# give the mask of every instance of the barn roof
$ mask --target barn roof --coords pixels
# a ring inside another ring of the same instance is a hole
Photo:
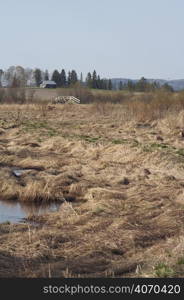
[[[52,84],[56,85],[56,82],[55,81],[47,80],[45,81],[43,81],[42,84],[51,84],[54,85]]]

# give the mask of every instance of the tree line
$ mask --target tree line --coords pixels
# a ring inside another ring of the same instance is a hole
[[[128,82],[123,84],[122,80],[121,82],[120,80],[118,88],[120,90],[127,90],[131,92],[151,92],[159,89],[163,89],[172,92],[174,91],[172,87],[166,83],[161,86],[158,82],[154,81],[155,82],[149,82],[146,78],[142,77],[140,80],[136,81],[128,80]]]
[[[128,80],[125,84],[121,80],[116,88],[110,79],[101,78],[99,74],[98,75],[95,69],[93,72],[88,72],[86,77],[83,81],[83,75],[84,74],[80,73],[80,78],[75,70],[68,71],[67,74],[64,68],[59,72],[56,68],[50,75],[47,69],[44,71],[38,68],[34,69],[26,68],[21,67],[23,66],[12,66],[5,70],[0,69],[0,86],[18,87],[33,86],[39,87],[43,81],[51,80],[56,83],[57,87],[61,87],[65,88],[74,86],[78,83],[91,89],[96,89],[111,90],[115,89],[120,90],[127,90],[131,92],[137,91],[138,92],[147,92],[156,90],[161,88],[169,91],[173,91],[172,87],[167,84],[161,86],[157,81],[150,82],[143,77],[137,81]]]
[[[90,88],[97,89],[101,89],[112,90],[112,88],[113,88],[111,79],[101,79],[99,74],[98,76],[97,73],[94,69],[93,73],[89,72],[87,74],[85,81],[83,81],[83,76],[82,72],[79,79],[77,74],[78,73],[74,70],[69,71],[67,75],[64,69],[62,69],[60,73],[56,68],[53,73],[51,77],[51,80],[55,82],[57,85],[57,87],[67,87],[74,86],[78,81],[82,85],[84,85]],[[37,85],[38,87],[42,79],[41,71],[40,69],[36,69],[35,72],[35,76]],[[49,80],[48,71],[46,71],[44,76],[44,80]]]
[[[0,68],[0,86],[20,87],[29,86],[34,86],[39,87],[42,82],[50,80],[54,81],[58,87],[63,87],[65,88],[74,86],[77,82],[84,86],[95,89],[103,89],[112,90],[113,88],[112,84],[111,79],[101,79],[95,70],[92,73],[88,72],[84,81],[83,79],[83,75],[84,74],[80,73],[80,78],[75,70],[72,70],[67,73],[63,68],[60,73],[56,68],[50,75],[47,69],[44,71],[38,68],[34,69],[34,70],[29,68],[25,69],[20,66],[13,66],[8,68],[8,69],[4,71]]]

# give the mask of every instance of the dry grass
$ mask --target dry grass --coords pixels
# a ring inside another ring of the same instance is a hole
[[[17,105],[0,105],[0,199],[27,202],[39,202],[64,201],[59,211],[40,216],[30,216],[29,223],[20,225],[0,224],[0,277],[107,277],[116,276],[141,277],[162,276],[183,277],[184,265],[183,241],[184,217],[183,186],[184,141],[180,133],[184,126],[183,94],[161,94],[147,95],[149,103],[135,95],[135,99],[118,104],[106,103],[97,103],[86,105],[49,105],[45,104]],[[13,176],[13,169],[25,169],[20,177]]]

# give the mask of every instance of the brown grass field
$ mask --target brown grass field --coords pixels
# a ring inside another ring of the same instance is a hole
[[[184,128],[184,93],[172,94],[159,92],[152,95],[138,95],[131,101],[125,101],[121,104],[106,103],[53,105],[39,102],[34,104],[0,104],[0,199],[5,200],[31,202],[46,202],[59,201],[63,202],[58,212],[52,212],[38,217],[31,214],[25,224],[0,224],[0,277],[146,277],[184,277],[184,139],[180,133]],[[23,168],[28,171],[18,179],[9,172],[12,167]]]

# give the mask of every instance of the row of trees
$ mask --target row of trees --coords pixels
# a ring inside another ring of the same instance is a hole
[[[90,71],[87,75],[86,80],[86,85],[90,88],[97,89],[112,90],[112,88],[113,88],[111,79],[101,79],[99,75],[98,76],[96,72],[95,69],[91,75]]]
[[[138,81],[134,81],[128,80],[128,82],[124,84],[120,81],[118,89],[121,90],[135,91],[140,92],[148,92],[156,90],[161,88],[172,92],[173,90],[173,88],[169,85],[166,82],[165,84],[161,86],[158,82],[154,81],[155,82],[150,82],[143,77]]]
[[[69,71],[67,75],[64,69],[62,69],[61,74],[58,70],[54,70],[54,71],[52,75],[51,80],[55,81],[58,87],[65,87],[72,86],[79,82],[82,84],[80,85],[85,85],[90,88],[97,89],[107,89],[112,90],[112,83],[110,79],[101,79],[99,75],[97,75],[97,73],[94,69],[93,73],[88,72],[86,79],[83,82],[83,76],[82,72],[80,75],[80,79],[79,79],[76,71],[75,70]],[[37,75],[39,74],[37,81],[38,86],[39,85],[39,81],[41,81],[41,70],[38,69],[35,71]],[[45,75],[44,80],[48,80],[48,75],[46,72]]]
[[[73,86],[77,83],[80,83],[81,85],[89,87],[91,89],[98,89],[111,90],[115,88],[113,85],[111,79],[105,79],[100,77],[95,70],[92,73],[88,72],[84,81],[82,72],[79,79],[76,71],[72,70],[67,73],[63,68],[60,73],[57,69],[51,74],[49,74],[48,69],[44,71],[38,68],[34,69],[26,68],[19,66],[13,66],[4,71],[0,68],[0,86],[20,87],[29,86],[35,86],[39,87],[42,82],[49,79],[55,81],[58,87],[69,87]],[[128,80],[127,83],[119,82],[119,86],[115,89],[123,90],[134,91],[142,92],[153,91],[157,89],[163,88],[169,91],[173,91],[172,87],[167,84],[160,86],[159,82],[150,82],[143,77],[137,81]]]
[[[28,68],[24,69],[23,67],[19,66],[13,66],[4,71],[0,68],[0,86],[20,87],[29,86],[35,86],[39,87],[42,81],[50,80],[55,81],[58,87],[68,87],[73,86],[78,82],[82,85],[90,87],[88,88],[101,89],[107,89],[112,90],[112,83],[110,79],[102,79],[97,74],[95,70],[91,74],[90,71],[84,81],[82,72],[79,79],[76,71],[74,70],[69,71],[67,74],[63,68],[60,73],[57,69],[51,74],[49,74],[48,69],[44,71],[38,68],[34,69],[35,70]]]
[[[40,69],[36,69],[34,72],[34,75],[36,86],[39,86],[42,81],[46,81],[50,79],[56,83],[57,85],[57,87],[67,87],[73,85],[77,82],[78,82],[78,77],[76,71],[74,70],[68,72],[68,77],[64,69],[62,69],[61,74],[58,70],[54,70],[54,71],[52,74],[51,79],[48,72],[48,70],[47,70],[43,73]]]
[[[67,87],[73,85],[74,85],[79,81],[78,78],[77,72],[74,70],[68,72],[68,75],[66,75],[66,73],[64,69],[63,68],[60,74],[58,70],[55,70],[52,75],[51,80],[55,81],[58,87]],[[82,73],[81,76],[82,78]]]

